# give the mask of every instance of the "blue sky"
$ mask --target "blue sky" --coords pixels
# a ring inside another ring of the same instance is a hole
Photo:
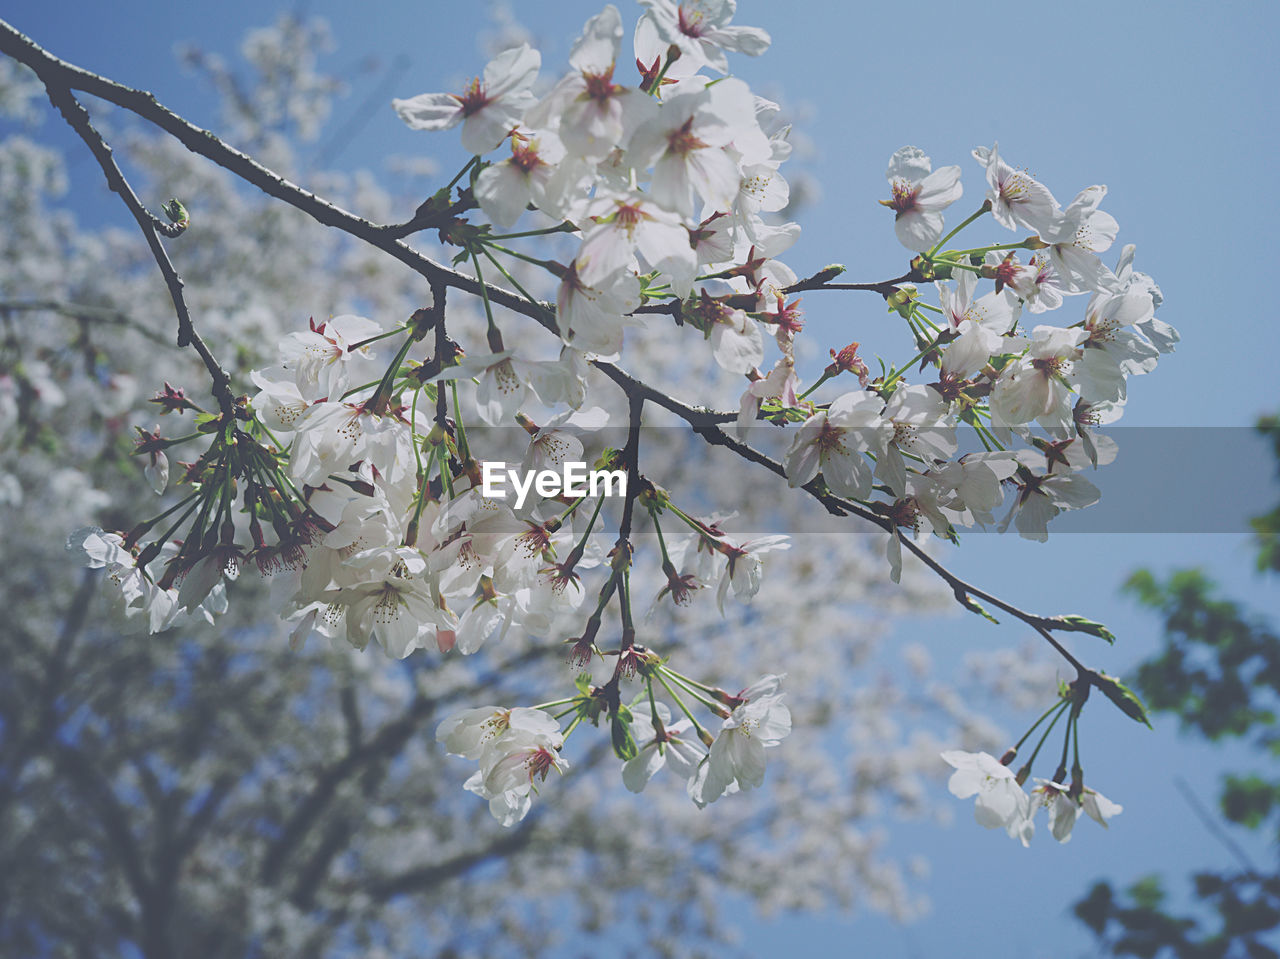
[[[803,275],[834,261],[848,265],[850,280],[876,280],[900,274],[907,259],[880,199],[889,154],[906,143],[922,147],[938,165],[961,163],[969,193],[953,208],[953,222],[981,202],[979,171],[968,151],[998,140],[1003,154],[1048,184],[1062,203],[1093,182],[1109,185],[1106,207],[1121,223],[1120,242],[1138,245],[1137,267],[1155,276],[1166,297],[1160,316],[1180,329],[1184,341],[1154,375],[1134,384],[1125,425],[1180,427],[1244,426],[1277,403],[1270,233],[1280,218],[1280,191],[1272,171],[1280,137],[1270,101],[1279,80],[1272,46],[1280,30],[1280,6],[1262,3],[1066,4],[743,3],[737,19],[770,30],[774,49],[758,61],[737,57],[733,67],[759,92],[785,100],[801,117],[797,130],[815,149],[802,164],[821,186],[821,198],[800,217],[805,234],[786,260]],[[761,955],[775,947],[817,951],[856,942],[867,955],[926,955],[953,948],[955,935],[977,922],[1003,935],[983,949],[988,956],[1090,955],[1089,936],[1065,914],[1096,876],[1124,882],[1163,869],[1173,877],[1229,862],[1171,786],[1174,775],[1186,778],[1206,803],[1215,796],[1215,770],[1239,753],[1181,741],[1168,721],[1151,734],[1103,709],[1092,709],[1084,720],[1091,777],[1127,809],[1106,834],[1086,822],[1068,847],[1039,840],[1029,851],[969,824],[967,804],[958,804],[951,830],[892,825],[895,848],[922,852],[932,860],[933,917],[903,930],[876,916],[806,916],[761,923],[742,911],[741,924]],[[1069,534],[1042,545],[1004,537],[973,535],[952,558],[955,569],[1028,609],[1087,613],[1107,623],[1121,639],[1112,653],[1089,647],[1095,664],[1120,675],[1157,648],[1155,623],[1116,595],[1118,583],[1135,567],[1207,566],[1239,597],[1280,614],[1274,582],[1255,578],[1242,535]],[[61,57],[155,93],[196,122],[218,128],[206,91],[175,66],[171,45],[190,41],[232,57],[244,30],[295,7],[267,0],[182,5],[138,0],[52,4],[9,0],[3,16]],[[352,76],[350,93],[335,115],[343,123],[395,68],[395,96],[448,89],[485,63],[470,38],[489,27],[479,6],[398,0],[368,4],[315,0],[299,9],[330,20],[339,46],[325,63]],[[1130,472],[1164,488],[1238,499],[1230,468],[1207,458],[1189,433],[1168,429],[1171,458],[1129,464]],[[878,340],[869,328],[890,328],[878,298],[828,293],[806,296],[808,330],[823,347]],[[373,116],[335,162],[380,170],[384,156],[442,149],[457,138],[409,132],[388,108]],[[893,641],[925,641],[943,663],[953,650],[1019,643],[1020,631],[954,616],[898,626]],[[518,16],[543,42],[544,70],[560,70],[579,25],[601,5],[575,0],[518,4]],[[636,9],[619,3],[626,21]]]

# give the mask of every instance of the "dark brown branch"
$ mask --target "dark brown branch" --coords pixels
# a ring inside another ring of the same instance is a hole
[[[482,286],[476,279],[443,266],[394,237],[394,229],[366,220],[296,185],[209,132],[189,122],[160,104],[153,94],[125,86],[58,59],[4,21],[0,19],[0,51],[33,68],[44,83],[80,90],[129,110],[168,133],[193,152],[218,164],[249,184],[309,215],[318,222],[341,230],[398,259],[416,273],[477,296]],[[487,290],[491,302],[532,318],[555,332],[553,304],[532,304],[516,294],[490,285]]]
[[[324,225],[333,226],[387,253],[432,282],[478,295],[483,288],[490,302],[531,318],[555,334],[554,305],[533,301],[440,265],[395,237],[403,231],[368,221],[300,187],[159,104],[154,95],[124,86],[58,59],[0,19],[0,50],[35,70],[53,95],[57,87],[80,89],[133,112],[171,134],[193,152],[206,157],[271,196],[290,204]],[[638,380],[610,363],[596,362],[597,368],[628,390],[628,396],[649,400],[681,416],[710,443],[723,446],[781,476],[786,476],[782,465],[725,433],[718,424],[733,416],[688,406]],[[1084,627],[1054,618],[1031,615],[961,580],[907,538],[905,546],[950,585],[963,606],[966,596],[981,598],[1034,627],[1085,676],[1092,675],[1047,633],[1051,630],[1085,631]],[[786,293],[825,289],[873,291],[889,297],[899,284],[926,279],[914,269],[895,279],[873,283],[829,283],[836,274],[830,267],[786,289]],[[893,521],[873,511],[835,496],[813,482],[803,488],[834,515],[855,515],[893,533]],[[637,312],[679,314],[678,302],[641,307]]]
[[[861,283],[838,283],[830,282],[834,268],[827,268],[784,289],[784,293],[788,294],[809,291],[825,290],[844,291],[866,291],[878,293],[886,299],[897,291],[899,285],[904,283],[925,282],[927,278],[914,268],[896,278],[879,282]]]
[[[618,547],[630,549],[629,541],[635,502],[640,490],[639,457],[639,440],[645,396],[635,392],[628,392],[628,435],[622,454],[627,473],[627,487],[622,518],[619,526]]]
[[[68,123],[87,145],[102,169],[111,190],[119,195],[142,231],[168,289],[178,317],[177,346],[192,346],[203,361],[213,381],[212,391],[225,416],[230,420],[234,413],[234,400],[230,387],[230,379],[194,328],[183,294],[183,282],[174,267],[161,241],[158,228],[164,224],[146,209],[130,186],[114,160],[110,146],[92,124],[88,113],[71,92],[70,87],[54,83],[37,69],[51,101]]]
[[[633,377],[612,364],[597,362],[596,366],[627,392],[628,396],[640,396],[674,413],[686,421],[708,444],[722,446],[784,478],[786,473],[783,465],[725,432],[704,410],[686,405]],[[1034,629],[1087,680],[1091,682],[1098,676],[1094,671],[1084,666],[1051,635],[1049,631],[1088,632],[1090,626],[1027,612],[961,579],[909,538],[902,538],[903,545],[951,587],[959,604],[967,606],[966,597],[982,600],[1022,621]],[[861,505],[832,494],[815,480],[801,488],[833,515],[852,515],[869,522],[892,534],[896,528],[891,519]]]

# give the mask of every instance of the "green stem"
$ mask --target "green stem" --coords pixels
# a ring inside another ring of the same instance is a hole
[[[1061,710],[1067,706],[1069,702],[1061,699],[1043,713],[1014,746],[1015,751],[1020,750],[1023,744],[1031,735],[1040,724],[1053,713]]]
[[[486,257],[518,291],[522,295],[533,305],[543,312],[548,314],[548,318],[554,323],[555,317],[550,312],[544,309],[542,303],[531,294],[524,287],[489,251],[487,247],[482,247],[481,251]]]
[[[195,510],[201,504],[197,503],[192,503],[189,509],[184,513],[179,518],[156,542],[163,544],[167,542]]]
[[[604,497],[598,497],[594,511],[586,530],[580,540],[575,546],[573,552],[579,555],[585,551],[587,542],[593,532],[594,528],[604,504]]]
[[[344,400],[353,395],[369,388],[379,386],[382,380],[377,381],[371,381],[349,389],[343,393],[341,399]]]
[[[629,567],[622,572],[620,588],[621,623],[625,634],[634,635],[634,626],[629,585]]]
[[[1054,716],[1052,720],[1041,736],[1034,751],[1025,765],[1029,768],[1033,764],[1040,751],[1057,722],[1060,718],[1064,710],[1060,709]]]
[[[536,236],[552,235],[558,233],[567,233],[576,232],[578,228],[571,223],[565,222],[553,227],[505,234],[491,235],[487,239],[496,240],[505,240]]]
[[[1026,241],[1022,241],[1017,243],[1004,243],[981,247],[962,250],[947,251],[948,255],[963,256],[967,256],[975,254],[983,254],[990,252],[1009,250],[1028,249]]]
[[[462,419],[456,380],[450,381],[459,451],[464,459],[469,462],[471,458],[467,441],[465,428]]]
[[[369,337],[347,347],[348,352],[356,350],[370,344],[393,336],[399,333],[408,331],[410,326],[400,326],[384,333]]]
[[[489,299],[487,285],[484,281],[478,257],[473,246],[468,244],[466,248],[474,267],[480,288],[487,321],[487,336],[488,344],[493,353],[503,352],[503,345],[501,335],[496,325],[491,304]]]
[[[937,310],[940,314],[942,311],[927,304],[913,304],[917,308],[913,309],[912,313],[917,319],[921,323],[928,327],[935,335],[940,332],[940,328],[929,319],[929,318],[919,311],[919,306],[923,306]]]
[[[962,262],[947,260],[938,260],[935,265],[951,267],[953,269],[959,269],[981,274],[983,267],[974,266],[970,264]]]
[[[455,498],[452,473],[449,464],[449,457],[447,447],[442,443],[437,449],[437,454],[439,458],[441,475],[445,490],[451,500]]]
[[[514,257],[550,270],[552,267],[552,261],[540,259],[509,248],[496,243],[485,243],[486,247],[487,246]]]
[[[658,74],[655,77],[647,93],[651,96],[657,97],[660,88],[665,75],[678,57],[678,53],[676,56],[669,55]]]
[[[369,409],[376,415],[380,416],[385,415],[394,387],[395,380],[401,366],[414,342],[413,337],[408,337],[385,372],[373,396],[369,402]]]
[[[470,170],[474,166],[478,163],[480,158],[477,156],[473,156],[458,172],[445,188],[446,191],[451,190]]]
[[[582,699],[581,695],[564,699],[539,704],[529,708],[547,710],[571,704],[577,704]]]
[[[824,369],[823,374],[807,389],[797,397],[798,401],[803,400],[835,375]]]
[[[659,666],[658,671],[666,674],[692,696],[702,705],[712,711],[717,712],[726,709],[725,705],[707,696],[698,688],[699,684],[664,666]]]
[[[929,261],[945,243],[990,210],[991,206],[990,200],[985,200],[981,207],[938,241],[924,256]]]
[[[900,367],[892,371],[890,375],[885,381],[882,388],[886,389],[893,384],[917,362],[923,358],[937,346],[936,341],[931,343]]]
[[[663,744],[662,740],[665,732],[659,713],[653,689],[652,674],[646,677],[646,686],[647,694],[650,706],[651,720],[651,724],[659,741],[660,749]]]
[[[656,510],[649,510],[650,514],[655,530],[659,544],[662,560],[664,565],[672,565],[668,552],[664,537],[658,519],[658,515]]]
[[[701,725],[685,704],[683,700],[670,686],[659,670],[655,674],[667,692],[675,701],[685,716],[689,719],[700,739],[705,743],[706,739],[712,738]]]
[[[565,731],[562,738],[562,742],[567,741],[569,737],[581,722],[583,717],[580,713],[570,724]]]

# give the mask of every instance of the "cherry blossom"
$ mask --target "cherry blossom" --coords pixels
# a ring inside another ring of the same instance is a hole
[[[1010,230],[1026,229],[1037,235],[1042,235],[1052,228],[1059,207],[1051,192],[1042,184],[1024,171],[1013,168],[999,156],[997,143],[990,148],[980,147],[973,149],[973,157],[985,166],[988,189],[987,197],[991,205],[991,213],[996,222]]]
[[[963,189],[960,181],[961,171],[959,166],[948,166],[933,172],[930,158],[918,147],[908,146],[895,151],[885,174],[890,183],[891,199],[879,201],[895,211],[895,230],[900,242],[912,251],[927,251],[943,236],[943,218],[940,212],[960,197]]]
[[[762,55],[770,45],[770,36],[762,29],[728,24],[736,10],[736,0],[639,0],[648,10],[647,16],[664,42],[676,46],[684,57],[688,57],[697,65],[705,64],[721,73],[729,72],[724,51],[740,52],[752,56]]]
[[[734,697],[740,702],[724,721],[721,731],[711,746],[707,758],[689,783],[690,796],[700,805],[711,803],[735,786],[735,791],[751,789],[763,784],[766,762],[765,749],[777,746],[791,731],[791,715],[778,690],[783,676],[771,675],[762,678]]]
[[[525,43],[500,54],[485,66],[482,77],[474,79],[463,94],[431,93],[393,101],[393,107],[404,122],[415,130],[444,130],[463,123],[462,144],[469,152],[479,155],[495,148],[521,121],[524,114],[536,101],[531,89],[541,64],[541,55]]]
[[[972,753],[955,750],[942,753],[942,759],[955,769],[948,783],[949,792],[963,800],[977,795],[974,812],[976,821],[987,829],[1004,828],[1011,837],[1019,839],[1024,846],[1028,845],[1034,829],[1030,819],[1031,809],[1030,799],[1019,784],[1013,771],[985,752]]]

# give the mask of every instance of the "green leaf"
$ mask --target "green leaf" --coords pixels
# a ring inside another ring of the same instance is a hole
[[[630,710],[624,706],[619,706],[611,718],[611,734],[613,749],[618,758],[624,761],[628,761],[635,758],[638,753],[637,745],[631,733],[630,726],[633,718]]]
[[[1115,642],[1115,636],[1102,624],[1080,615],[1065,615],[1056,617],[1056,620],[1073,630],[1098,636],[1113,646]]]
[[[958,601],[968,610],[998,625],[999,621],[987,610],[967,593],[962,590],[956,590],[955,595]]]
[[[1117,679],[1099,672],[1094,683],[1101,692],[1127,716],[1152,728],[1148,718],[1145,706],[1136,694]]]

